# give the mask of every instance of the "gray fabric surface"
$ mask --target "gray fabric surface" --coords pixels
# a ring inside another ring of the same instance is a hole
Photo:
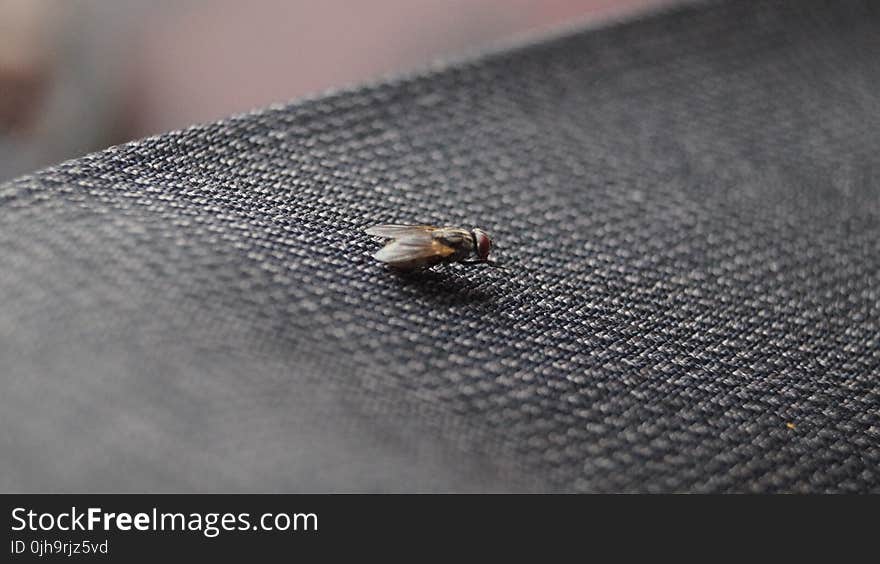
[[[308,101],[109,149],[0,186],[0,490],[55,491],[880,491],[880,185],[880,14],[874,1],[793,1],[706,3],[611,28],[579,33],[412,78]],[[361,233],[364,226],[389,221],[480,226],[494,235],[505,270],[451,267],[411,278],[391,275],[369,256],[382,244]]]

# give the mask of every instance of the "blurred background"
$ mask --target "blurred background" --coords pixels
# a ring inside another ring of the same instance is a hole
[[[136,1],[132,0],[0,0],[0,181],[124,141],[211,120],[333,88],[345,86],[512,41],[523,35],[553,31],[556,26],[588,25],[670,3],[666,0],[233,0]]]

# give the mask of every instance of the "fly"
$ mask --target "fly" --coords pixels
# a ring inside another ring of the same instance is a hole
[[[469,229],[448,226],[438,227],[426,225],[377,225],[364,230],[369,235],[391,239],[384,247],[374,254],[374,258],[385,263],[394,268],[408,271],[429,268],[438,264],[458,263],[471,265],[482,264],[496,267],[500,266],[488,258],[492,245],[492,240],[486,232],[477,228]]]

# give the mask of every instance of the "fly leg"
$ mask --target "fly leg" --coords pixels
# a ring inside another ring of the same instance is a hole
[[[505,266],[494,261],[486,259],[488,260],[472,260],[460,261],[459,264],[468,265],[466,266],[485,265],[493,268],[504,269]]]

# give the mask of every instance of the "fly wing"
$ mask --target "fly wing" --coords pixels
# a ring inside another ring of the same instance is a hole
[[[454,249],[431,237],[419,234],[419,236],[406,236],[394,240],[378,251],[374,256],[377,260],[393,265],[409,263],[413,261],[419,261],[434,257],[446,257],[453,253]]]
[[[365,231],[368,235],[392,239],[408,237],[414,237],[421,236],[430,238],[432,232],[438,228],[427,225],[389,225],[379,225],[366,228]]]

